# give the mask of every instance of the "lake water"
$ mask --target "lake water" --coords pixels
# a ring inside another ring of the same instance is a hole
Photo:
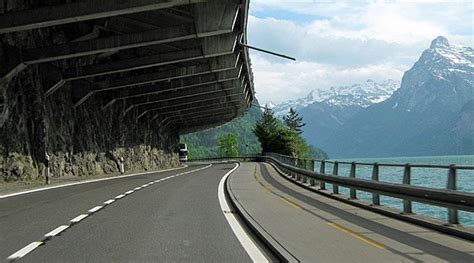
[[[462,156],[435,156],[413,157],[377,158],[363,159],[337,160],[342,161],[371,162],[405,164],[405,163],[416,164],[435,164],[448,165],[450,164],[474,166],[474,155],[466,155]],[[442,189],[446,189],[447,181],[448,169],[430,168],[412,168],[411,175],[412,185],[422,186]],[[447,209],[435,206],[413,202],[412,207],[414,213],[440,219],[447,222]],[[474,193],[474,170],[457,170],[457,187],[458,191]],[[379,181],[395,183],[402,183],[404,167],[379,167]],[[402,210],[403,204],[401,199],[384,196],[380,196],[381,204],[387,206],[396,208]],[[459,211],[460,223],[466,226],[474,227],[474,213],[471,212]],[[356,172],[356,178],[371,179],[372,171],[372,166],[361,166],[357,165]],[[339,164],[339,175],[344,176],[349,176],[350,164]],[[357,198],[371,202],[372,194],[361,191],[357,191]],[[349,189],[340,187],[340,194],[349,195]],[[326,173],[332,173],[332,164],[326,163]],[[327,183],[327,189],[332,191],[332,185]],[[316,165],[315,170],[319,171],[319,165]]]

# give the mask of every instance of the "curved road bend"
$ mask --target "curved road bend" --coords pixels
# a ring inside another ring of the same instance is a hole
[[[240,204],[262,229],[293,256],[302,262],[474,262],[474,243],[381,215],[337,201],[309,191],[290,182],[278,174],[272,166],[266,163],[243,163],[240,167],[230,178],[230,191],[237,199]]]
[[[20,261],[29,262],[163,262],[167,261],[220,262],[248,262],[252,260],[242,246],[226,220],[220,206],[217,191],[220,179],[236,165],[234,164],[215,164],[207,168],[203,165],[191,166],[183,169],[147,175],[142,175],[113,180],[78,185],[0,199],[0,253],[1,261],[34,241],[41,241],[44,235],[62,225],[68,225],[70,220],[98,206],[111,199],[116,201],[106,206],[77,223],[24,256]],[[151,182],[155,183],[134,191],[122,198],[114,199],[121,195]],[[201,168],[205,169],[170,178],[169,176],[195,170]],[[157,181],[163,178],[169,178],[162,181]]]

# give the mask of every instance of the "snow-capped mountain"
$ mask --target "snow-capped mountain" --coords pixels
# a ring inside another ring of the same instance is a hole
[[[443,36],[439,36],[431,42],[430,48],[425,50],[419,59],[409,71],[405,72],[402,81],[401,87],[394,95],[391,99],[393,109],[399,109],[408,111],[425,110],[429,108],[433,100],[437,99],[446,100],[447,108],[457,107],[467,98],[474,96],[474,49],[470,47],[466,47],[459,45],[450,45],[447,39]],[[455,98],[460,101],[455,103],[450,99]]]
[[[432,41],[430,47],[423,52],[417,62],[404,75],[399,89],[387,100],[363,109],[346,121],[339,130],[335,131],[317,144],[328,152],[331,157],[346,157],[404,156],[423,155],[474,154],[474,117],[473,113],[474,97],[474,48],[457,45],[450,45],[445,37],[440,36]]]
[[[474,49],[470,47],[466,47],[458,44],[450,45],[447,39],[443,36],[439,36],[431,42],[430,48],[425,51],[420,59],[423,63],[430,66],[426,69],[438,79],[442,79],[449,75],[455,74],[465,78],[473,85],[474,67]]]
[[[347,86],[332,87],[326,90],[317,89],[310,92],[306,97],[294,100],[290,100],[271,107],[277,116],[281,116],[286,114],[290,107],[300,110],[314,103],[323,102],[329,105],[342,107],[355,106],[360,106],[365,108],[375,103],[381,102],[389,98],[395,90],[397,90],[400,86],[400,82],[391,79],[381,82],[376,82],[369,79],[364,83]]]

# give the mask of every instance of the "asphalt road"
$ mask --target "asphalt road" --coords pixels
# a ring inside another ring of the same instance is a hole
[[[244,163],[230,178],[230,192],[236,196],[237,200],[247,212],[272,239],[291,255],[302,262],[474,262],[474,243],[381,215],[331,199],[307,190],[290,182],[278,174],[270,164],[260,163]]]
[[[224,216],[219,204],[217,192],[219,182],[223,175],[233,168],[235,164],[215,164],[209,168],[156,182],[127,195],[106,206],[104,202],[136,188],[169,176],[205,167],[205,165],[188,167],[183,169],[147,175],[143,175],[66,187],[0,199],[0,260],[4,259],[32,242],[43,240],[44,235],[62,225],[68,225],[70,220],[82,214],[88,214],[89,210],[97,206],[105,206],[46,242],[20,259],[25,262],[171,262],[249,262],[250,258],[232,231]]]

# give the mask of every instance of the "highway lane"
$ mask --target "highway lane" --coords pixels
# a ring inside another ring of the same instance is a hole
[[[296,185],[281,177],[269,164],[261,163],[245,163],[230,177],[230,192],[235,195],[238,201],[261,228],[289,253],[303,262],[474,262],[474,246],[472,242],[443,234],[435,231],[407,223],[343,203],[311,192]]]
[[[74,225],[25,256],[21,261],[30,262],[116,262],[185,261],[218,262],[229,261],[244,262],[251,260],[233,233],[220,208],[217,196],[217,187],[222,176],[232,168],[235,164],[216,164],[209,168],[161,181],[123,197]],[[181,170],[149,175],[143,175],[107,181],[74,186],[0,199],[1,212],[0,217],[1,236],[0,256],[4,259],[19,249],[34,241],[41,240],[43,235],[96,206],[100,206],[109,199],[154,180],[203,167],[202,165],[189,167]]]

